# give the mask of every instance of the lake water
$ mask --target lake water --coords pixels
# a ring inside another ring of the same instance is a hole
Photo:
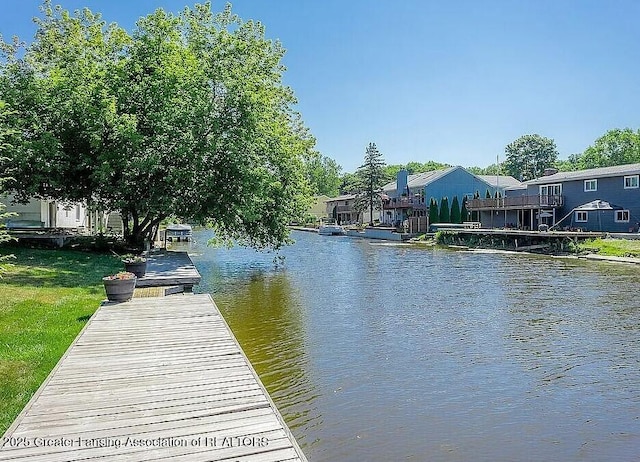
[[[511,254],[452,251],[295,232],[296,244],[283,250],[284,264],[274,264],[273,255],[242,248],[214,249],[206,246],[210,232],[199,231],[189,249],[204,279],[197,291],[210,292],[287,422],[311,461],[640,461],[640,272],[634,266]]]

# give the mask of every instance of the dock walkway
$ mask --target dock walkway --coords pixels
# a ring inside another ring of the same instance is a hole
[[[128,302],[101,306],[3,437],[0,462],[115,461],[302,461],[306,459],[220,313],[209,295],[177,296],[133,299]]]
[[[160,251],[151,253],[147,259],[147,267],[146,274],[136,282],[136,287],[140,288],[166,286],[183,286],[185,290],[190,291],[192,287],[200,282],[201,276],[186,252],[168,251]]]

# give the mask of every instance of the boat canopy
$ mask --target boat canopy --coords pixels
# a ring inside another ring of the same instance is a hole
[[[620,210],[623,208],[618,206],[613,205],[606,201],[602,200],[596,200],[583,204],[573,209],[573,211],[585,211],[606,210]]]

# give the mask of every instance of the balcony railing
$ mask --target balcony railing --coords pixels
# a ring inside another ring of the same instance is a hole
[[[406,209],[410,208],[415,209],[425,209],[426,207],[423,199],[419,197],[414,198],[404,197],[400,197],[398,198],[391,198],[383,201],[383,209]]]
[[[564,197],[560,195],[533,195],[531,196],[523,195],[521,196],[514,196],[498,198],[472,199],[467,202],[467,208],[469,211],[488,210],[526,209],[547,208],[557,208],[563,206],[564,202]]]

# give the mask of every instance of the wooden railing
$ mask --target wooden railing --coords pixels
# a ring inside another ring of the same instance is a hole
[[[564,197],[560,195],[524,195],[520,196],[511,196],[499,198],[472,199],[467,202],[467,208],[469,211],[486,210],[493,210],[516,209],[521,208],[525,209],[544,208],[556,208],[561,207],[564,203]]]
[[[425,209],[426,207],[424,201],[420,198],[415,198],[401,197],[399,198],[393,198],[383,201],[383,209],[409,208],[418,209]]]

